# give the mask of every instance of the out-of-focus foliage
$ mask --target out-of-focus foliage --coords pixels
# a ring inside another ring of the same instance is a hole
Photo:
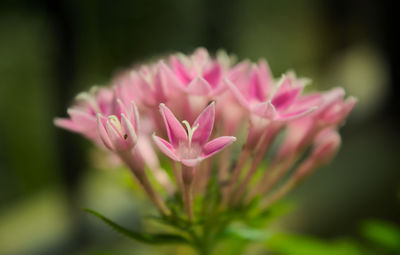
[[[329,255],[360,255],[365,254],[356,243],[348,240],[324,241],[313,237],[297,235],[283,234],[279,234],[274,236],[267,242],[267,246],[274,254],[281,255],[322,255],[320,254]]]
[[[335,162],[310,178],[294,195],[297,202],[293,211],[273,228],[285,228],[320,238],[332,240],[344,235],[362,239],[362,246],[389,252],[395,253],[393,227],[369,227],[366,236],[353,233],[361,219],[374,217],[400,223],[397,191],[400,177],[398,150],[400,139],[398,128],[398,60],[393,47],[396,28],[389,27],[397,14],[394,8],[384,1],[305,0],[295,1],[222,0],[130,1],[89,0],[85,1],[1,0],[0,8],[0,255],[50,255],[55,254],[108,255],[143,254],[190,254],[190,250],[183,246],[175,249],[161,247],[153,248],[121,237],[90,215],[86,215],[80,208],[92,208],[135,230],[142,230],[141,214],[149,211],[138,193],[132,191],[133,182],[127,171],[114,169],[94,156],[97,170],[91,169],[83,159],[90,155],[82,138],[54,128],[52,121],[53,116],[64,116],[66,107],[76,93],[94,84],[105,84],[116,70],[141,60],[177,50],[187,52],[201,45],[213,51],[221,47],[238,54],[239,59],[249,56],[254,60],[261,56],[268,59],[276,75],[290,67],[299,70],[299,75],[315,78],[312,86],[323,88],[342,86],[360,99],[360,104],[342,132],[344,145]],[[252,248],[244,250],[246,241],[238,237],[222,245],[220,254],[263,254],[265,245],[255,252]],[[263,235],[245,230],[238,235],[256,238]],[[337,245],[336,241],[322,241],[322,246]],[[320,241],[304,239],[312,245]]]
[[[400,254],[400,227],[380,220],[371,220],[366,222],[362,225],[362,229],[361,229],[363,237],[373,246],[379,251],[383,254]]]
[[[329,241],[304,235],[286,234],[279,233],[281,234],[272,235],[266,242],[268,249],[277,255],[318,255],[322,254],[327,255],[391,255],[400,254],[400,228],[392,223],[376,220],[370,220],[364,222],[360,231],[360,238],[356,239],[352,238],[345,238]]]

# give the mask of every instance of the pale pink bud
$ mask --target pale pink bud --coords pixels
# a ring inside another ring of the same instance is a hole
[[[327,128],[318,133],[314,140],[314,145],[309,157],[299,166],[298,170],[295,175],[298,181],[304,178],[310,174],[316,169],[321,166],[327,164],[332,160],[339,148],[341,144],[341,138],[337,131],[333,129]]]
[[[315,138],[314,143],[314,148],[311,155],[319,164],[326,164],[330,162],[335,155],[337,151],[341,144],[341,138],[337,131],[333,129],[328,128],[319,132]]]

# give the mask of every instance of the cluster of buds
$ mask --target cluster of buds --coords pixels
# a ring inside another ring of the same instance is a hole
[[[175,54],[152,64],[138,66],[118,74],[108,87],[95,88],[78,96],[75,104],[67,110],[70,118],[59,118],[54,121],[57,126],[79,133],[92,140],[96,145],[117,155],[129,168],[140,185],[162,214],[170,216],[171,210],[165,203],[165,196],[172,196],[177,193],[181,193],[187,220],[195,220],[197,212],[193,208],[193,200],[209,191],[210,179],[216,177],[219,210],[225,210],[250,203],[255,199],[265,208],[284,196],[314,170],[331,161],[341,142],[338,130],[354,107],[356,99],[352,97],[345,99],[344,89],[336,88],[326,92],[302,93],[309,80],[297,77],[293,72],[288,72],[277,79],[273,77],[266,61],[262,60],[256,63],[245,61],[237,63],[228,54],[218,54],[213,58],[205,49],[199,48],[191,55]],[[172,174],[167,174],[160,163],[161,157],[166,157],[171,166]],[[165,187],[165,193],[155,192],[154,181]]]

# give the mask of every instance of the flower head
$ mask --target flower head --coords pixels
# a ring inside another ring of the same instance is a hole
[[[168,195],[181,192],[189,222],[196,219],[196,212],[191,205],[196,196],[218,196],[222,202],[211,209],[216,212],[233,209],[241,202],[245,209],[251,200],[264,207],[281,198],[303,179],[319,167],[330,162],[340,146],[341,140],[338,131],[355,105],[356,99],[352,97],[345,98],[345,92],[341,87],[325,92],[304,93],[304,88],[309,80],[299,78],[292,72],[287,72],[279,79],[274,78],[266,61],[262,59],[256,63],[245,61],[237,63],[228,54],[211,55],[202,47],[190,55],[175,54],[150,64],[140,65],[124,71],[111,80],[110,86],[79,94],[73,106],[68,109],[69,118],[56,118],[55,125],[81,134],[106,148],[128,166],[148,196],[163,214],[168,215],[175,212],[167,207],[162,197],[152,186],[158,182],[166,190]],[[177,187],[175,187],[160,163],[164,155],[182,164],[182,172],[174,162],[171,166]],[[210,185],[221,185],[212,189],[216,194],[205,190]],[[225,148],[223,152],[214,156],[218,159],[212,162],[210,157]],[[238,146],[227,146],[235,142],[237,136],[240,142]],[[147,176],[149,171],[154,178],[150,180]],[[139,111],[142,118],[139,129]],[[256,196],[261,197],[260,201],[253,200]],[[269,168],[260,172],[263,165]]]
[[[138,112],[136,106],[132,100],[131,105],[128,109],[121,100],[117,99],[117,106],[115,111],[116,115],[110,115],[106,117],[99,113],[97,115],[98,132],[99,132],[101,139],[106,147],[111,150],[119,152],[126,151],[132,149],[136,145],[137,141],[137,134],[139,117],[138,116]]]
[[[105,88],[92,87],[89,92],[83,92],[77,95],[75,104],[66,111],[71,118],[56,118],[54,122],[56,126],[69,130],[73,132],[79,133],[90,139],[98,144],[101,144],[101,141],[96,130],[97,129],[96,120],[96,114],[100,113],[106,115],[110,114],[112,110],[113,93],[111,89]]]
[[[302,91],[308,80],[306,79],[297,79],[294,73],[290,72],[283,76],[276,85],[273,79],[266,61],[260,61],[258,65],[253,65],[247,79],[249,80],[240,88],[228,79],[224,80],[240,104],[253,114],[271,121],[285,121],[301,117],[311,112],[316,109],[316,105],[310,105],[302,103],[301,96]]]
[[[153,134],[153,138],[159,149],[172,159],[178,161],[187,166],[191,167],[196,165],[203,160],[213,155],[227,146],[236,140],[236,138],[232,136],[225,136],[219,137],[208,142],[210,136],[213,128],[215,115],[215,103],[211,102],[200,114],[191,126],[187,121],[183,121],[183,124],[187,127],[187,132],[168,107],[163,104],[160,105],[160,110],[168,134],[169,142]]]

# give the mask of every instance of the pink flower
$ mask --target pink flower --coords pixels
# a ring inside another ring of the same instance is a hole
[[[334,88],[324,94],[324,103],[316,113],[317,123],[322,126],[337,126],[343,123],[354,107],[357,102],[356,98],[351,96],[344,100],[345,91],[341,88]]]
[[[70,118],[56,118],[54,122],[56,126],[81,134],[97,143],[101,143],[100,139],[97,132],[96,115],[98,113],[106,115],[110,114],[112,110],[112,106],[113,94],[112,90],[107,88],[100,88],[94,87],[88,92],[82,92],[76,96],[76,103],[71,107],[67,111]]]
[[[213,102],[203,110],[194,122],[191,127],[187,121],[183,121],[187,129],[187,132],[176,118],[169,108],[162,104],[160,105],[160,109],[166,128],[169,140],[169,142],[153,134],[154,141],[161,151],[173,160],[178,161],[189,167],[193,167],[203,160],[215,154],[236,140],[236,138],[232,136],[223,136],[207,142],[211,134],[213,128],[215,115],[215,103]]]
[[[132,149],[136,145],[137,141],[137,134],[139,118],[137,109],[133,101],[131,102],[131,106],[128,108],[123,104],[121,100],[117,99],[116,107],[115,111],[115,115],[110,115],[106,117],[99,113],[97,115],[97,119],[98,131],[100,135],[101,139],[106,147],[112,151],[121,152],[126,151]]]
[[[147,107],[153,107],[166,102],[177,95],[175,90],[170,88],[175,88],[175,84],[180,83],[179,79],[163,61],[159,61],[158,63],[150,65],[145,65],[133,70],[125,72],[117,79],[114,82],[116,86],[114,90],[117,97],[121,99],[126,104],[133,100],[140,105],[143,105]]]
[[[190,56],[186,56],[182,54],[171,55],[170,64],[174,73],[179,81],[176,85],[178,85],[178,88],[187,93],[194,95],[213,96],[222,92],[225,88],[222,81],[226,68],[231,63],[224,63],[230,59],[220,60],[211,58],[205,48],[199,48]]]
[[[279,81],[274,78],[266,61],[262,60],[255,63],[248,61],[236,63],[232,56],[223,53],[212,56],[202,47],[190,55],[174,54],[153,63],[136,66],[120,73],[112,79],[111,88],[103,88],[80,94],[76,103],[68,110],[69,118],[55,119],[56,125],[81,134],[113,152],[128,166],[150,198],[166,216],[171,213],[153,187],[153,181],[162,185],[171,195],[175,190],[160,163],[160,157],[164,155],[174,160],[172,170],[183,199],[189,221],[197,217],[193,208],[194,196],[202,195],[215,169],[219,170],[217,179],[220,184],[230,183],[221,187],[222,209],[251,201],[255,196],[268,195],[267,205],[280,198],[316,169],[331,160],[340,146],[340,138],[338,130],[354,107],[356,99],[352,97],[345,98],[344,89],[336,88],[326,92],[303,93],[308,80],[299,78],[293,72],[286,72]],[[236,136],[240,141],[241,149],[228,147],[213,161],[210,157],[236,141]],[[267,165],[269,171],[264,171],[256,187],[253,186],[263,165]],[[146,175],[150,171],[154,178],[151,183]],[[212,129],[225,136],[216,137]],[[139,126],[139,111],[141,116],[141,121]],[[288,176],[286,183],[281,181]]]
[[[316,134],[320,132],[321,129],[328,127],[335,128],[339,125],[342,124],[349,114],[357,101],[354,97],[350,97],[344,100],[345,91],[341,88],[335,88],[324,93],[316,93],[305,96],[304,99],[310,105],[319,105],[318,109],[305,117],[291,121],[287,125],[287,129],[286,136],[281,146],[278,154],[280,159],[281,158],[286,155],[297,152],[301,152],[305,147],[309,146]]]
[[[247,84],[241,88],[228,79],[224,80],[236,98],[238,102],[250,112],[260,117],[275,121],[285,121],[301,117],[315,110],[316,105],[310,106],[307,102],[301,103],[301,95],[303,88],[308,81],[305,79],[297,79],[293,73],[289,73],[283,76],[276,87],[275,85],[267,63],[264,61],[260,61],[258,65],[254,65],[251,69]]]

